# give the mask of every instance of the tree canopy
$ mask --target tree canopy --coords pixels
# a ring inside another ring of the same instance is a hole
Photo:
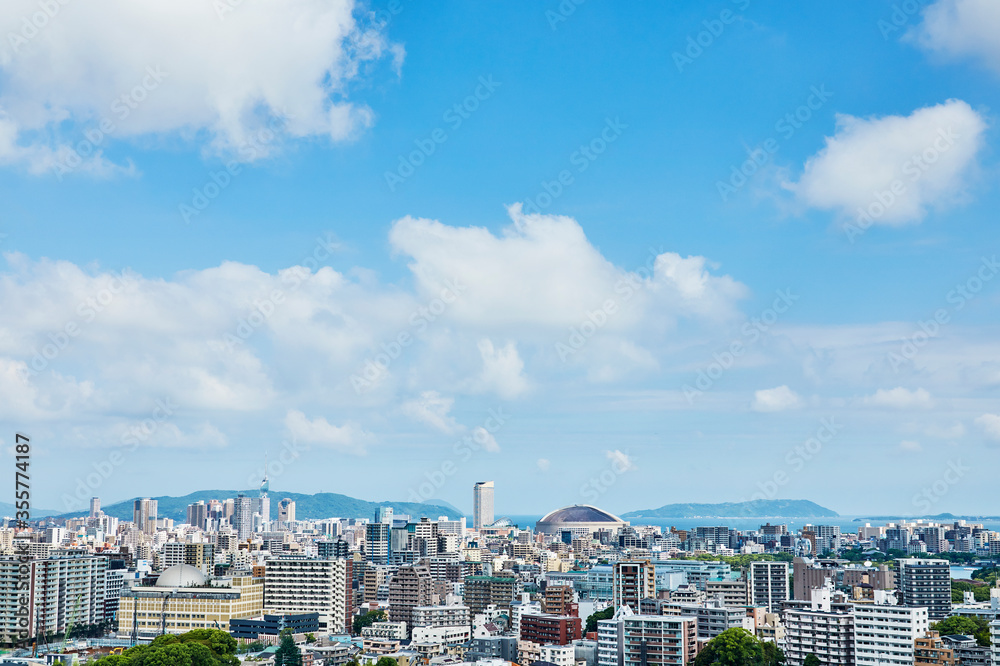
[[[235,656],[238,644],[227,632],[213,629],[197,629],[178,635],[169,634],[157,637],[151,644],[131,647],[121,655],[109,655],[94,662],[96,666],[239,666],[239,659]]]
[[[375,610],[359,615],[353,619],[353,631],[354,635],[360,635],[363,628],[371,625],[375,622],[383,621],[387,620],[387,615],[385,611],[381,610]]]
[[[278,649],[275,653],[274,666],[302,666],[302,661],[301,652],[295,643],[291,635],[287,634],[282,637],[280,645]]]
[[[594,613],[587,617],[586,621],[585,632],[586,633],[597,631],[597,623],[599,620],[610,619],[614,616],[615,610],[614,606],[609,606],[608,608]]]
[[[723,632],[711,640],[695,659],[694,666],[780,666],[785,664],[785,657],[774,643],[760,641],[753,634],[742,628],[733,628]]]
[[[930,625],[930,629],[938,632],[943,636],[947,635],[962,634],[975,637],[980,646],[991,646],[989,624],[985,619],[976,617],[952,616]]]

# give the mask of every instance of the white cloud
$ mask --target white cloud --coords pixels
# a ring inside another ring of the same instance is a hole
[[[943,427],[934,425],[928,426],[925,430],[926,435],[935,438],[953,440],[963,437],[966,433],[966,428],[961,422],[957,422],[949,427]]]
[[[539,458],[536,463],[539,470],[544,472],[549,470],[551,465],[550,460],[543,458]]]
[[[970,58],[979,60],[1000,74],[1000,40],[996,39],[1000,31],[1000,5],[994,0],[939,0],[925,9],[922,23],[907,34],[907,38],[916,42],[925,49],[942,57],[952,59]]]
[[[342,426],[331,425],[324,417],[319,417],[309,420],[304,413],[298,410],[288,410],[285,419],[285,424],[291,437],[298,441],[326,446],[345,453],[351,453],[364,456],[366,443],[372,439],[371,435],[363,430],[359,425],[349,422]]]
[[[800,407],[802,403],[801,398],[785,384],[772,389],[766,389],[755,391],[754,398],[751,407],[754,411],[763,412],[777,412]]]
[[[988,438],[995,440],[1000,441],[1000,415],[987,413],[976,418],[974,422],[984,433]]]
[[[472,432],[472,439],[478,444],[487,452],[496,453],[500,451],[500,447],[495,438],[490,432],[483,427],[480,426],[473,429]]]
[[[942,207],[954,203],[964,195],[969,178],[977,165],[977,154],[982,146],[986,122],[982,116],[962,100],[950,100],[939,105],[918,109],[908,116],[892,116],[861,118],[848,115],[838,115],[836,135],[827,138],[825,147],[806,161],[800,181],[789,185],[801,202],[815,208],[836,210],[853,220],[870,219],[872,224],[895,226],[920,221],[930,207]],[[870,218],[862,218],[862,211]]]
[[[514,399],[526,391],[528,387],[527,381],[523,374],[524,363],[519,356],[515,342],[509,342],[501,348],[495,348],[491,340],[485,338],[479,341],[478,346],[483,362],[483,370],[478,382],[478,389],[484,391],[493,391],[503,399]]]
[[[621,474],[625,472],[635,470],[636,468],[634,461],[628,454],[617,449],[604,451],[606,458],[610,461],[612,468],[616,474]]]
[[[278,144],[266,134],[269,124],[281,135],[296,138],[321,137],[340,142],[372,124],[374,112],[345,98],[351,82],[361,76],[365,65],[390,54],[398,66],[402,48],[391,44],[352,0],[257,0],[217,13],[227,3],[198,0],[90,0],[85,3],[58,3],[59,10],[34,34],[23,28],[40,9],[37,0],[8,0],[0,6],[0,32],[7,47],[0,60],[0,162],[20,164],[35,173],[54,170],[86,136],[104,124],[112,139],[176,137],[207,141],[211,149],[248,162],[266,154]],[[113,165],[100,153],[111,141],[105,136],[95,154],[88,151],[80,168],[100,175],[130,168]]]
[[[922,451],[922,447],[918,442],[909,440],[901,441],[899,446],[900,450],[908,452],[918,452]]]
[[[402,412],[408,416],[446,434],[453,434],[462,428],[449,413],[454,405],[454,398],[441,396],[437,391],[423,391],[418,398],[405,401],[401,407]]]
[[[903,387],[898,387],[890,390],[878,389],[874,395],[865,397],[863,401],[867,405],[900,409],[926,408],[932,406],[933,402],[930,393],[924,389],[909,390]]]

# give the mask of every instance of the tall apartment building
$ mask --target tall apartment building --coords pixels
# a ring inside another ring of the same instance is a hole
[[[199,501],[192,504],[188,505],[186,518],[188,524],[204,531],[207,529],[208,507],[204,501]]]
[[[639,561],[624,561],[616,562],[613,567],[613,604],[617,609],[626,604],[634,612],[639,612],[639,603],[643,599],[656,597],[656,566],[646,559]]]
[[[363,578],[363,601],[368,604],[375,603],[381,600],[388,600],[389,583],[392,575],[393,569],[389,566],[368,564],[364,569]]]
[[[473,511],[474,529],[479,530],[493,523],[495,519],[494,512],[494,481],[485,481],[476,483],[473,490]]]
[[[749,569],[748,586],[748,596],[752,605],[759,606],[765,606],[770,613],[781,609],[781,603],[789,599],[788,575],[788,563],[784,562],[762,561],[764,562],[752,562]]]
[[[793,599],[807,601],[811,600],[811,590],[816,589],[821,589],[827,586],[828,580],[835,586],[840,565],[836,560],[795,557],[793,561]]]
[[[634,615],[628,606],[622,606],[613,619],[598,621],[597,666],[681,666],[693,663],[697,647],[696,618],[688,616]]]
[[[284,615],[319,612],[320,630],[336,633],[348,631],[353,610],[352,576],[354,563],[349,559],[308,559],[301,557],[282,557],[266,560],[264,584],[264,607],[266,612],[277,615]]]
[[[528,641],[542,645],[566,645],[583,637],[581,619],[577,616],[563,616],[544,614],[526,614],[521,617],[520,626],[520,640]]]
[[[101,503],[99,497],[91,497],[90,502],[89,517],[93,519],[97,518],[101,513]]]
[[[108,620],[116,619],[118,611],[120,594],[124,586],[124,577],[127,569],[123,568],[110,568],[106,570],[105,579],[105,585],[104,618]],[[120,562],[108,563],[112,566],[123,564]]]
[[[469,576],[465,578],[463,601],[473,615],[484,612],[489,605],[494,605],[509,612],[512,602],[516,600],[521,590],[521,586],[517,579],[512,577],[492,576]]]
[[[876,596],[876,604],[855,604],[854,609],[854,653],[856,666],[881,666],[891,664],[913,664],[915,641],[926,634],[929,628],[928,612],[926,608],[896,606],[894,595],[880,591]]]
[[[156,526],[158,502],[153,499],[146,498],[144,499],[135,499],[133,505],[133,521],[138,529],[146,534],[154,534],[156,531]]]
[[[7,643],[25,626],[18,624],[22,617],[17,615],[23,591],[19,589],[22,584],[27,584],[27,632],[34,636],[41,626],[48,635],[65,631],[67,627],[100,623],[105,619],[105,602],[107,558],[71,553],[66,553],[44,559],[31,560],[28,564],[28,572],[19,570],[20,563],[14,558],[0,560],[0,635]]]
[[[350,557],[350,543],[341,539],[334,541],[320,541],[316,543],[318,557],[321,559],[346,558]]]
[[[745,607],[727,607],[716,599],[698,603],[663,602],[661,606],[661,615],[688,616],[696,618],[697,635],[699,641],[707,641],[730,629],[737,628],[742,628],[754,634],[755,628],[753,618],[748,616]]]
[[[544,613],[555,615],[578,615],[577,607],[574,601],[574,593],[572,585],[548,585],[545,590],[542,602],[542,609]]]
[[[927,607],[930,620],[938,620],[946,618],[951,612],[951,587],[950,566],[948,560],[926,560],[914,558],[897,559],[897,584],[899,604],[911,607]]]
[[[720,598],[725,606],[744,606],[749,605],[747,585],[747,580],[743,578],[734,580],[730,579],[722,580],[707,580],[705,589],[707,598],[712,599]]]
[[[784,613],[785,631],[785,654],[788,666],[804,666],[805,658],[811,654],[816,655],[824,666],[854,666],[854,616],[851,604],[832,602],[830,587],[812,590],[810,603],[800,602],[787,607]]]
[[[408,632],[413,626],[413,608],[427,606],[431,604],[433,589],[433,580],[427,567],[423,565],[416,565],[397,569],[389,584],[389,619],[393,622],[405,622]]]

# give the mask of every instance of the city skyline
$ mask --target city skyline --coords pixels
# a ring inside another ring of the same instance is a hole
[[[32,504],[62,511],[64,493],[124,499],[213,488],[256,489],[267,462],[270,485],[305,493],[333,492],[371,501],[445,501],[468,512],[472,483],[496,480],[497,514],[532,515],[579,502],[622,513],[676,503],[801,498],[848,514],[991,514],[992,462],[1000,449],[996,111],[1000,106],[1000,57],[989,29],[1000,28],[1000,10],[983,0],[839,2],[788,9],[740,0],[621,8],[608,2],[547,2],[537,6],[346,0],[240,3],[219,15],[212,3],[172,2],[167,22],[115,0],[91,8],[67,2],[32,32],[36,0],[13,0],[0,14],[0,33],[14,35],[0,59],[0,196],[8,204],[0,229],[0,421],[32,438]]]

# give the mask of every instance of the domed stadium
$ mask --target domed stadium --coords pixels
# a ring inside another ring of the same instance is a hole
[[[536,532],[550,534],[559,534],[566,530],[570,530],[582,532],[595,532],[599,530],[609,530],[614,531],[629,524],[616,516],[591,505],[573,505],[550,512],[536,523]]]
[[[167,568],[160,574],[154,586],[158,587],[181,588],[205,584],[207,580],[206,576],[198,568],[185,564],[179,564]]]

